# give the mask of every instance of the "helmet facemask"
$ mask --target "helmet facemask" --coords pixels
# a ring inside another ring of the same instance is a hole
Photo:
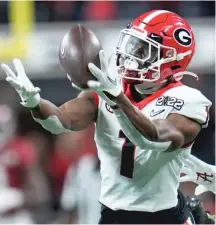
[[[138,31],[134,29],[123,29],[120,34],[120,36],[116,51],[119,56],[119,63],[118,67],[119,73],[122,78],[130,80],[130,79],[140,81],[148,81],[155,82],[159,80],[161,76],[160,72],[160,68],[162,64],[170,62],[176,60],[176,50],[173,48],[165,46],[156,41],[151,38],[147,37],[147,31]],[[137,75],[131,77],[131,71]],[[163,56],[165,51],[165,57]]]

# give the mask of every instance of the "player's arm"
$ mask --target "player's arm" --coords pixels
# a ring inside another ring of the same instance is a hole
[[[74,99],[67,102],[59,107],[56,106],[47,100],[41,99],[38,105],[33,109],[31,109],[32,114],[34,119],[42,125],[46,129],[55,134],[71,131],[76,131],[81,130],[85,128],[94,121],[96,115],[97,107],[96,102],[95,104],[94,98],[91,92],[85,91],[87,92],[81,92],[78,97]]]
[[[115,101],[119,109],[114,111],[120,123],[122,128],[126,136],[128,133],[128,138],[133,139],[134,144],[143,145],[149,144],[149,147],[157,146],[159,142],[162,149],[169,151],[175,150],[180,148],[180,147],[193,141],[200,131],[201,127],[198,123],[178,114],[170,114],[167,119],[153,120],[149,120],[140,110],[133,106],[126,96],[122,93]],[[146,141],[139,137],[145,137]],[[137,133],[135,138],[133,133]],[[161,142],[165,144],[161,146]],[[151,143],[155,141],[157,143]]]
[[[121,126],[122,130],[129,139],[136,145],[140,147],[149,147],[149,149],[161,151],[173,151],[180,148],[185,145],[192,142],[199,133],[201,128],[200,124],[179,114],[170,114],[167,119],[154,120],[152,121],[147,118],[140,110],[133,106],[126,96],[122,93],[114,100],[119,108],[114,111],[116,115]]]
[[[173,115],[169,115],[167,119],[151,121],[144,114],[133,106],[127,97],[122,93],[122,89],[118,78],[118,74],[116,70],[112,71],[109,68],[109,64],[106,58],[103,50],[101,50],[99,54],[100,59],[101,69],[90,62],[88,66],[90,71],[97,79],[97,81],[89,81],[88,86],[96,91],[101,98],[111,105],[124,133],[133,144],[142,148],[146,148],[159,151],[173,151],[180,148],[194,140],[202,127],[198,124],[204,122],[203,114],[207,118],[205,109],[210,107],[211,103],[203,96],[195,91],[195,95],[191,102],[187,102],[183,109],[180,113],[173,110]],[[100,95],[101,92],[105,94],[109,100],[109,101],[102,95]],[[184,97],[188,100],[188,95]],[[196,122],[193,121],[195,116]]]
[[[79,95],[79,97],[75,99],[70,101],[59,107],[56,106],[50,102],[40,98],[39,93],[40,89],[34,86],[26,74],[23,65],[19,59],[14,59],[14,63],[16,74],[6,65],[2,63],[2,67],[7,76],[6,79],[17,92],[22,100],[21,103],[24,106],[31,109],[34,119],[38,122],[47,130],[54,134],[59,134],[64,132],[68,132],[72,130],[76,131],[84,128],[88,126],[94,119],[97,109],[97,105],[95,104],[93,95],[89,92],[85,92]]]

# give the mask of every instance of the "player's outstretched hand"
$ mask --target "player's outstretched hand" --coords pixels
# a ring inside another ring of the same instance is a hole
[[[198,184],[198,185],[195,190],[195,195],[199,195],[204,192],[209,191],[215,193],[215,182],[216,170],[216,166],[210,165],[200,160],[194,156],[192,155],[190,155],[184,162],[185,164],[183,168],[182,172],[186,174],[185,176],[181,177],[180,178],[180,182],[186,182],[190,181],[195,183]]]
[[[89,69],[93,75],[97,78],[97,81],[91,80],[87,83],[90,89],[91,89],[97,92],[102,92],[106,93],[107,91],[108,95],[107,96],[112,99],[112,97],[114,98],[120,95],[121,91],[121,86],[119,77],[117,73],[117,71],[111,71],[111,69],[105,56],[104,51],[105,50],[101,50],[99,53],[100,63],[101,69],[100,69],[95,65],[93,63],[89,63],[88,65]]]
[[[116,104],[108,98],[102,91],[97,91],[98,96],[99,96],[107,102],[110,106],[114,106]],[[71,82],[73,88],[77,89],[79,91],[84,91],[87,89],[84,89],[76,85],[75,83]],[[91,88],[90,90],[92,90]]]
[[[22,62],[18,59],[14,59],[13,61],[14,67],[15,65],[16,74],[12,71],[8,65],[4,64],[1,65],[1,66],[4,71],[6,75],[6,81],[16,90],[20,97],[22,101],[21,104],[26,107],[30,108],[34,108],[35,107],[39,104],[40,100],[40,96],[39,93],[40,89],[38,87],[34,87],[34,86],[27,76],[24,69]]]

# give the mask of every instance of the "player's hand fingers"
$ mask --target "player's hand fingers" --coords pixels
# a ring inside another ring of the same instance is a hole
[[[1,65],[1,66],[4,71],[8,77],[12,77],[12,78],[16,79],[17,76],[15,74],[10,68],[8,65],[4,64]]]
[[[22,63],[20,59],[14,59],[13,62],[18,75],[22,76],[26,76],[24,68]]]
[[[89,63],[88,66],[89,69],[93,76],[94,75],[99,81],[104,78],[102,77],[104,76],[102,71],[96,66],[92,63]]]
[[[199,195],[205,192],[209,191],[209,190],[206,186],[202,185],[198,185],[195,189],[195,195]]]
[[[108,66],[108,63],[107,63],[105,55],[104,50],[100,50],[99,54],[101,69],[102,71],[106,71]]]
[[[34,96],[35,95],[41,91],[41,89],[37,87],[36,86],[33,90],[29,90],[28,92],[30,96]]]
[[[89,87],[89,88],[93,89],[97,89],[101,87],[101,83],[97,81],[91,80],[90,79],[87,83],[87,84]]]
[[[187,175],[180,177],[179,180],[181,182],[193,182],[196,180],[194,178]]]
[[[10,83],[10,85],[14,87],[15,89],[20,90],[21,88],[20,84],[19,83],[16,79],[9,77],[8,78],[7,76],[6,81]]]

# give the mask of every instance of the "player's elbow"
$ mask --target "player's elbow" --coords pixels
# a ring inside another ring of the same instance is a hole
[[[179,132],[180,133],[172,134],[174,135],[170,138],[171,142],[170,146],[169,147],[165,152],[170,152],[180,149],[184,144],[185,140],[184,135],[183,135]]]

